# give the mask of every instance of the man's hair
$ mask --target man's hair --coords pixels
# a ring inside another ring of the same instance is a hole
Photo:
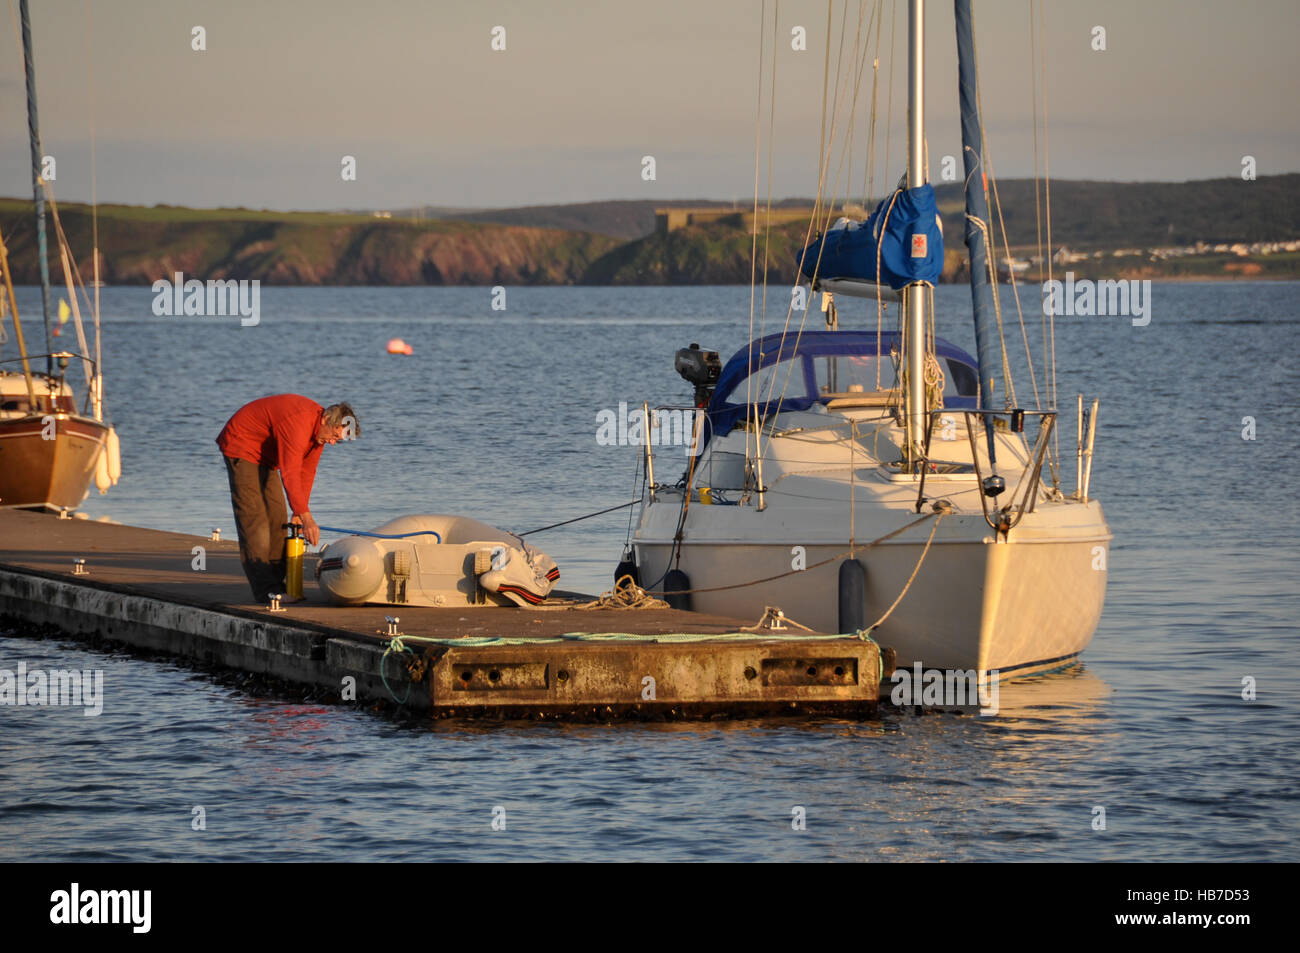
[[[331,426],[346,426],[350,418],[352,433],[354,437],[359,437],[361,433],[359,421],[350,404],[345,402],[334,404],[324,408],[324,417],[327,424]]]

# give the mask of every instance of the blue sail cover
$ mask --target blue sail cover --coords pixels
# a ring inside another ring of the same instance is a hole
[[[845,278],[880,282],[897,291],[914,282],[937,283],[943,267],[944,251],[942,230],[938,218],[933,188],[928,183],[918,188],[901,189],[882,200],[867,220],[833,226],[807,246],[799,256],[801,270],[806,277]],[[876,271],[879,256],[880,276]]]

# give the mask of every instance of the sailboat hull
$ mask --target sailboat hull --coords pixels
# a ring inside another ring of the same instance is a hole
[[[107,438],[108,426],[90,418],[61,413],[47,416],[34,415],[0,420],[0,507],[53,510],[74,509],[85,499],[91,479]]]
[[[881,645],[896,649],[900,666],[997,672],[999,678],[1017,677],[1065,667],[1090,643],[1104,607],[1109,534],[1101,520],[1095,531],[1057,539],[1012,534],[1008,542],[994,542],[981,517],[948,517],[922,561],[930,527],[925,523],[896,540],[855,553],[866,572],[866,592],[861,614],[867,626],[879,620],[907,587],[907,592],[873,636]],[[788,617],[821,632],[839,632],[839,564],[848,556],[846,542],[812,545],[788,542],[693,542],[685,538],[676,567],[687,574],[692,610],[757,619],[766,606],[779,606]],[[641,578],[652,583],[667,571],[672,547],[668,541],[656,544],[641,540],[636,547]],[[753,586],[744,583],[776,576]]]

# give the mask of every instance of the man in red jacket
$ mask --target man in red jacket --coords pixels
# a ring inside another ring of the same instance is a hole
[[[322,446],[359,436],[360,430],[355,413],[346,402],[324,407],[305,397],[290,393],[261,398],[243,406],[228,420],[216,441],[225,459],[243,566],[256,602],[266,602],[270,594],[283,592],[285,586],[283,549],[287,519],[285,501],[286,494],[293,522],[301,524],[305,538],[313,545],[319,542],[319,527],[309,511],[309,499]]]

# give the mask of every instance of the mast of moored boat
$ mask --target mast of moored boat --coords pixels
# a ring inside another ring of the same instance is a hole
[[[42,163],[36,95],[34,61],[32,46],[28,0],[20,0],[21,32],[25,65],[28,120],[37,234],[37,250],[41,280],[43,313],[46,338],[47,375],[53,377],[52,334],[49,302],[50,288],[47,249],[44,194],[42,180]]]
[[[906,459],[913,464],[924,442],[925,421],[927,410],[924,378],[925,356],[925,320],[926,294],[924,282],[915,282],[905,287],[906,317],[904,332],[907,383],[906,410],[908,445]],[[909,71],[908,94],[909,100],[908,171],[907,188],[912,189],[923,187],[926,180],[926,164],[924,134],[924,0],[909,0]]]
[[[28,396],[28,407],[35,411],[37,407],[31,371],[20,318],[18,313],[6,248],[2,233],[0,233],[0,274],[3,280],[3,289],[12,319]]]

